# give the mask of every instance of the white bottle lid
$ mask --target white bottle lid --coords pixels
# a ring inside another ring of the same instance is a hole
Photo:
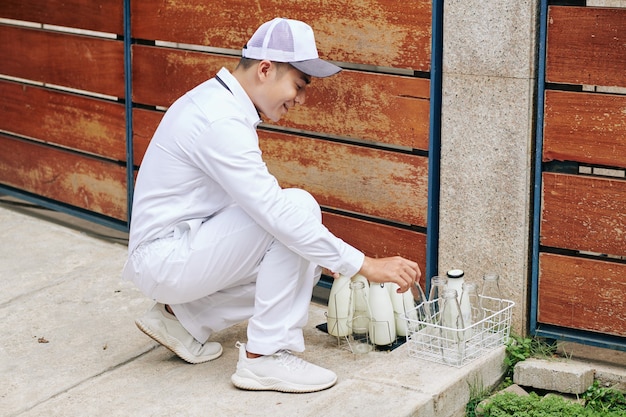
[[[460,269],[451,269],[453,270],[449,270],[447,273],[448,278],[452,278],[453,279],[458,278],[462,278],[464,275],[464,271]]]

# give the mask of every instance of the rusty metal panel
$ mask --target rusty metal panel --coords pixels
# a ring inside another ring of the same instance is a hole
[[[626,8],[602,8],[559,6],[550,6],[548,14],[548,26],[546,55],[546,82],[560,83],[626,87]]]
[[[545,102],[543,152],[543,161],[560,160],[576,161],[592,164],[620,167],[626,167],[626,96],[592,93],[553,91],[548,90],[545,94]]]
[[[429,97],[430,83],[428,79],[345,70],[338,75],[324,79],[315,79],[307,89],[306,103],[293,109],[278,125],[325,134],[426,150],[428,149],[429,115],[430,106]],[[145,104],[167,106],[184,93],[212,76],[223,66],[233,69],[239,60],[204,53],[135,45],[133,49],[134,101]]]
[[[318,198],[321,204],[338,209],[348,210],[422,226],[426,225],[428,161],[426,157],[411,154],[338,143],[290,134],[260,130],[259,135],[264,157],[272,173],[278,177],[283,187],[296,186],[309,190]],[[163,112],[135,109],[134,139],[135,164],[139,165],[150,139],[162,117]]]
[[[127,207],[126,169],[123,165],[93,158],[31,142],[13,139],[0,135],[0,184],[18,188],[45,197],[120,220],[126,221]]]
[[[554,173],[543,173],[543,201],[541,217],[541,231],[540,244],[547,246],[621,256],[626,256],[625,234],[626,216],[626,180],[598,178]]]
[[[345,70],[338,75],[324,79],[317,79],[308,87],[305,104],[290,111],[281,124],[300,129],[326,133],[385,144],[403,146],[416,149],[428,150],[429,142],[430,83],[428,79],[382,74],[376,74]]]
[[[260,131],[261,146],[270,171],[276,176],[283,187],[299,187],[310,191],[323,206],[361,213],[386,219],[421,226],[426,226],[428,169],[428,158],[421,156],[376,149],[302,137],[289,134]]]
[[[144,109],[136,108],[133,111],[133,161],[134,165],[140,165],[150,141],[164,114],[164,112]]]
[[[626,265],[613,262],[578,258],[546,253],[541,253],[540,258],[540,267],[538,313],[539,320],[543,323],[622,336],[626,336],[626,298]]]
[[[383,257],[399,255],[415,261],[421,266],[423,273],[426,262],[426,235],[419,232],[340,215],[327,212],[323,212],[323,222],[330,231],[348,243],[362,250],[369,257]]]
[[[118,34],[123,34],[123,0],[48,0],[44,1],[36,0],[1,0],[0,5],[0,17],[17,20],[75,28]]]
[[[205,53],[142,45],[132,45],[132,54],[133,102],[149,105],[164,106],[170,106],[175,100],[194,87],[212,77],[223,67],[234,69],[240,58],[229,57]]]
[[[331,2],[312,2],[308,0],[260,0],[253,3],[247,0],[221,0],[217,1],[189,0],[182,2],[156,2],[149,0],[134,0],[131,11],[133,38],[169,41],[240,50],[258,27],[264,22],[278,16],[283,16],[307,22],[314,29],[321,58],[338,61],[428,71],[430,67],[432,1],[428,0],[338,0]]]
[[[38,87],[0,80],[0,129],[15,135],[29,137],[44,142],[58,145],[120,161],[126,161],[125,140],[125,110],[123,104],[61,92]]]
[[[124,97],[124,47],[121,41],[45,31],[41,30],[0,25],[0,57],[0,74],[103,94],[118,97]]]

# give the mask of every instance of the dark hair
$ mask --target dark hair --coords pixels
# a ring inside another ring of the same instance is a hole
[[[258,60],[242,57],[239,62],[237,66],[237,68],[248,69],[252,66],[259,62]]]
[[[239,62],[237,66],[237,68],[241,68],[245,70],[246,70],[259,63],[261,61],[259,60],[242,57]],[[288,63],[273,61],[271,61],[277,68],[279,72],[281,72],[285,69],[289,68],[291,65]]]

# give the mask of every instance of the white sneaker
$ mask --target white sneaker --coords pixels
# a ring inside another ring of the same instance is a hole
[[[187,332],[174,315],[170,314],[165,308],[164,304],[157,303],[141,318],[136,320],[135,323],[140,330],[153,339],[173,352],[182,359],[190,363],[194,364],[206,362],[217,358],[221,355],[223,350],[221,344],[214,342],[207,342],[202,344],[195,339],[192,335]]]
[[[305,361],[286,350],[281,350],[274,354],[255,358],[247,358],[245,344],[237,342],[235,346],[239,348],[239,358],[236,371],[231,378],[232,383],[239,388],[249,390],[270,390],[291,393],[302,393],[319,391],[333,386],[337,380],[336,373]]]

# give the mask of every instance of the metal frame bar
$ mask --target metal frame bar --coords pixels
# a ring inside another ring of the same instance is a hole
[[[427,231],[426,266],[426,290],[428,293],[430,286],[430,278],[438,274],[439,230],[440,177],[441,138],[442,77],[443,35],[443,22],[444,0],[433,0],[432,5],[431,71],[430,82],[430,107],[428,185]]]
[[[125,232],[128,230],[126,221],[125,222],[72,206],[66,204],[61,202],[4,185],[0,185],[0,194],[8,195],[45,208],[59,212],[70,214],[75,217],[102,225],[116,230]]]
[[[133,146],[133,122],[132,89],[132,68],[131,45],[132,45],[131,32],[130,0],[124,0],[124,62],[125,84],[125,105],[126,127],[126,157],[127,179],[127,223],[126,232],[129,229],[131,216],[134,190],[134,169]]]
[[[545,90],[546,47],[547,33],[547,22],[548,0],[540,0],[539,27],[538,63],[537,78],[537,108],[534,168],[533,209],[532,239],[531,272],[530,324],[530,330],[531,334],[535,334],[537,330],[538,292],[539,250],[540,231],[542,171],[543,131]]]

